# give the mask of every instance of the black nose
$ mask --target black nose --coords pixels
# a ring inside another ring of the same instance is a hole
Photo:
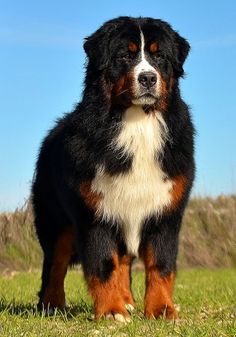
[[[138,80],[141,84],[144,87],[149,89],[150,88],[156,84],[157,80],[157,76],[152,72],[143,72],[139,75]]]

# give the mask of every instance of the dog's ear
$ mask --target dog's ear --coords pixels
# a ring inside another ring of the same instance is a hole
[[[114,28],[114,23],[110,22],[109,22],[105,24],[94,33],[90,36],[85,39],[84,48],[89,60],[89,63],[94,66],[97,70],[103,70],[108,66],[110,57],[109,48],[109,42],[111,37],[111,33],[112,33],[115,27]]]
[[[190,46],[186,39],[185,39],[182,37],[176,32],[175,31],[174,38],[174,56],[173,54],[174,60],[173,65],[176,76],[179,77],[183,75],[184,73],[183,65],[188,55],[190,48]]]

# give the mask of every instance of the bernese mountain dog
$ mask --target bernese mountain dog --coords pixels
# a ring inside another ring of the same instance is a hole
[[[183,65],[190,48],[188,42],[162,20],[149,18],[119,17],[107,22],[93,34],[85,39],[84,48],[87,55],[86,73],[82,100],[72,112],[59,119],[42,143],[36,166],[36,171],[32,189],[32,197],[37,234],[44,254],[41,289],[39,293],[39,308],[65,308],[64,279],[69,265],[81,262],[88,289],[94,302],[95,318],[107,317],[122,321],[130,321],[129,312],[136,306],[131,289],[131,265],[135,257],[140,257],[145,264],[146,284],[144,315],[148,318],[157,318],[162,315],[174,320],[177,316],[172,297],[175,275],[179,233],[184,210],[188,200],[194,176],[194,129],[188,107],[180,96],[179,79],[184,74]]]

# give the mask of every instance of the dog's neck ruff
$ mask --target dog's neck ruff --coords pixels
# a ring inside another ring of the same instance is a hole
[[[160,215],[163,211],[171,202],[171,195],[172,183],[161,169],[160,160],[164,145],[168,135],[168,130],[164,120],[160,112],[154,112],[150,114],[146,114],[140,106],[132,106],[125,111],[123,118],[121,130],[117,138],[113,140],[111,146],[119,150],[119,156],[133,155],[132,166],[129,171],[115,175],[111,175],[106,171],[105,167],[100,166],[97,170],[96,175],[92,183],[92,191],[101,195],[101,200],[97,209],[97,216],[109,222],[118,223],[122,230],[128,253],[137,256],[139,248],[142,226],[145,220],[153,215]]]

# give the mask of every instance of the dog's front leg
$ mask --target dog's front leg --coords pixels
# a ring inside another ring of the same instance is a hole
[[[141,248],[141,255],[145,264],[146,280],[145,305],[145,311],[144,313],[147,318],[157,318],[162,315],[168,319],[174,319],[178,316],[174,307],[173,298],[172,300],[176,266],[176,261],[178,245],[178,237],[180,218],[168,216],[161,219],[151,219],[146,228]]]
[[[124,322],[129,321],[129,314],[125,307],[125,300],[122,294],[120,286],[120,261],[118,253],[118,248],[111,236],[111,231],[107,230],[108,229],[100,225],[94,226],[87,236],[87,240],[84,253],[83,264],[84,271],[88,286],[89,291],[94,301],[95,318],[109,318]]]

